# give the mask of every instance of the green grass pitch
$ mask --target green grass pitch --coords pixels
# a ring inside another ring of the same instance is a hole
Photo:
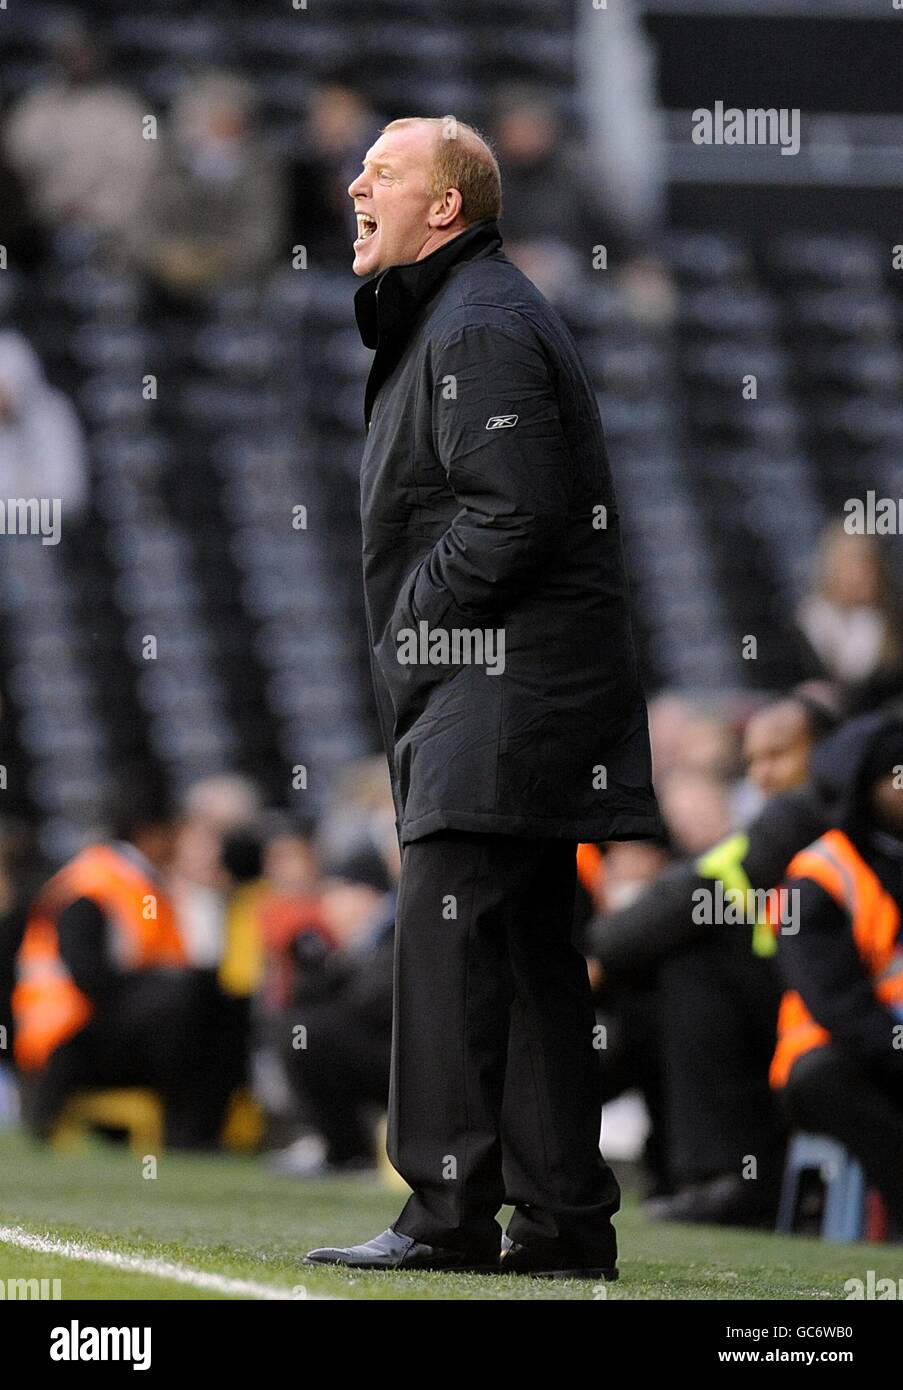
[[[351,1274],[303,1267],[302,1256],[312,1245],[364,1240],[383,1230],[398,1213],[403,1198],[368,1181],[324,1179],[301,1182],[271,1176],[253,1158],[161,1156],[156,1179],[143,1178],[141,1162],[117,1147],[94,1143],[77,1156],[60,1157],[33,1145],[20,1134],[0,1133],[0,1226],[149,1260],[162,1260],[195,1270],[310,1296],[365,1300],[593,1299],[600,1288],[588,1282],[434,1274]],[[844,1299],[844,1281],[875,1269],[877,1278],[899,1276],[900,1256],[891,1246],[832,1246],[814,1240],[717,1229],[656,1224],[646,1220],[636,1202],[627,1197],[617,1221],[621,1247],[621,1281],[605,1290],[608,1299]],[[160,1276],[108,1267],[0,1242],[0,1280],[60,1278],[63,1299],[186,1299],[248,1296],[191,1288]]]

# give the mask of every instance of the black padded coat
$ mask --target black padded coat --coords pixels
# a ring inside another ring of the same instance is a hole
[[[402,843],[445,829],[592,840],[643,838],[661,832],[651,779],[646,707],[637,669],[617,509],[595,396],[571,335],[559,315],[503,253],[497,223],[482,221],[420,261],[386,269],[357,290],[354,307],[363,342],[375,351],[365,398],[366,445],[361,472],[364,590],[376,697],[390,766]],[[487,635],[481,665],[472,633]]]

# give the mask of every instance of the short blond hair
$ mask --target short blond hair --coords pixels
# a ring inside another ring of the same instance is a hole
[[[456,188],[462,195],[461,217],[469,224],[488,219],[497,219],[502,212],[501,178],[498,162],[487,138],[472,126],[451,116],[443,117],[412,117],[400,118],[389,123],[383,132],[418,124],[427,124],[436,128],[431,194],[438,197],[450,188]]]

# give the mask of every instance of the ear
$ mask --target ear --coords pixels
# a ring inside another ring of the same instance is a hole
[[[442,196],[433,202],[428,219],[428,224],[432,229],[443,230],[454,224],[460,215],[463,203],[462,195],[459,190],[452,188],[446,190]]]

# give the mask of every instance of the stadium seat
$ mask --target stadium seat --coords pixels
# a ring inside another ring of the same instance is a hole
[[[239,1089],[234,1092],[230,1098],[222,1133],[222,1145],[231,1152],[252,1153],[259,1149],[264,1136],[265,1118],[261,1105],[248,1089]]]
[[[79,1092],[68,1101],[54,1131],[51,1142],[54,1149],[63,1153],[71,1151],[84,1141],[90,1131],[95,1128],[123,1131],[127,1134],[130,1150],[137,1156],[160,1153],[163,1148],[163,1106],[157,1093],[144,1088],[123,1088]]]
[[[864,1234],[866,1207],[866,1189],[864,1173],[860,1165],[840,1143],[826,1136],[798,1133],[791,1140],[786,1161],[776,1227],[778,1233],[789,1234],[793,1232],[799,1204],[803,1175],[808,1172],[817,1172],[824,1186],[824,1201],[820,1235],[826,1240],[839,1243],[860,1241]]]
[[[665,253],[672,270],[683,283],[722,284],[737,283],[749,276],[751,268],[750,253],[737,239],[715,232],[689,231],[677,231],[670,234],[665,240]]]
[[[881,281],[885,251],[876,238],[859,235],[828,235],[794,232],[778,236],[766,250],[766,261],[776,278],[791,284],[824,284],[833,292],[838,286],[874,285]]]

